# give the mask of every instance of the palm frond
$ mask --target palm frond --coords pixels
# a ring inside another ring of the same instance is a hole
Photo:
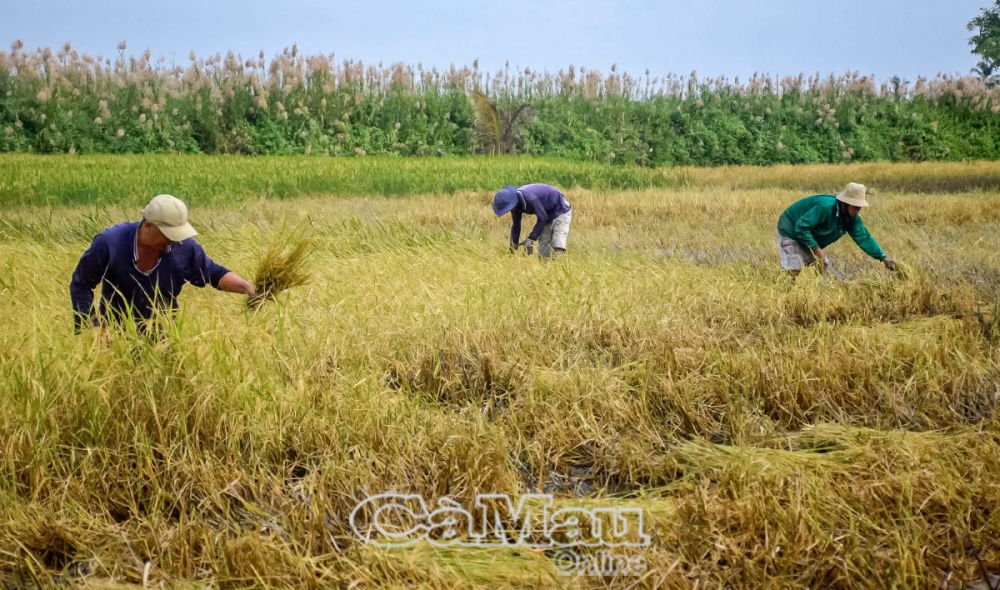
[[[478,131],[489,144],[492,153],[500,153],[502,149],[503,126],[501,122],[501,117],[496,105],[482,92],[478,90],[473,90],[470,96]]]
[[[508,109],[503,112],[504,125],[503,132],[503,149],[504,153],[514,153],[518,137],[518,132],[522,124],[534,116],[534,109],[530,104],[524,103],[513,109]]]

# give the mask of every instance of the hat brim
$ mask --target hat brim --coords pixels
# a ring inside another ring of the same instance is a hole
[[[516,206],[516,202],[509,206],[499,209],[494,208],[494,211],[497,217],[501,217],[506,214],[513,210]]]
[[[514,185],[509,185],[504,187],[494,195],[493,204],[493,209],[496,216],[500,217],[513,210],[518,205],[517,189]],[[506,200],[508,202],[503,202],[501,207],[499,202]]]
[[[186,223],[178,226],[171,226],[154,224],[166,238],[174,242],[179,242],[195,236],[198,233],[190,223]]]
[[[846,203],[846,204],[864,208],[870,206],[866,199],[862,198],[860,199],[852,198],[848,196],[843,192],[836,195],[837,200]]]

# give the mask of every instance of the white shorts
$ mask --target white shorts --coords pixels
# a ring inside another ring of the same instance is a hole
[[[551,256],[553,248],[564,250],[567,248],[568,235],[570,227],[572,210],[570,210],[554,219],[544,227],[539,237],[539,255],[543,257],[547,257]]]
[[[776,235],[781,267],[784,270],[800,270],[805,266],[809,266],[815,264],[815,258],[811,251],[792,238],[777,233]],[[824,255],[824,263],[829,264],[829,258]]]

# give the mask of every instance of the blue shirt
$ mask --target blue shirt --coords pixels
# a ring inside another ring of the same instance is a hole
[[[517,245],[520,241],[522,214],[536,215],[537,220],[528,238],[532,240],[537,240],[545,226],[550,223],[557,217],[570,211],[570,204],[563,194],[555,188],[546,184],[536,183],[523,186],[518,189],[519,202],[512,211],[511,245]]]
[[[192,238],[170,245],[151,270],[144,272],[138,269],[137,233],[142,222],[126,222],[108,228],[96,236],[81,258],[72,276],[70,291],[74,315],[74,324],[78,328],[86,321],[93,319],[93,290],[100,282],[102,286],[101,316],[126,314],[129,310],[135,319],[149,319],[155,308],[176,309],[176,299],[186,281],[200,288],[209,283],[217,288],[222,277],[230,271],[209,258],[202,247]]]

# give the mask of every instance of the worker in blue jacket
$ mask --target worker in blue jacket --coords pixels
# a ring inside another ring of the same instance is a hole
[[[103,320],[130,317],[136,320],[149,320],[157,310],[172,310],[176,308],[176,298],[186,282],[201,288],[209,284],[220,290],[254,297],[254,285],[212,260],[194,239],[197,232],[188,221],[187,208],[181,200],[171,195],[157,195],[142,211],[143,220],[122,223],[106,229],[97,235],[80,259],[71,279],[70,290],[76,331],[84,326],[101,324]],[[102,284],[102,299],[98,311],[93,309],[93,290]]]
[[[499,217],[509,212],[513,218],[510,237],[510,248],[513,252],[522,246],[527,254],[532,255],[537,242],[539,255],[546,258],[566,252],[572,212],[570,203],[560,191],[551,185],[539,183],[525,185],[518,188],[514,186],[506,186],[496,192],[493,202],[493,211]],[[520,242],[521,232],[521,219],[524,214],[533,215],[538,219],[524,242]]]

